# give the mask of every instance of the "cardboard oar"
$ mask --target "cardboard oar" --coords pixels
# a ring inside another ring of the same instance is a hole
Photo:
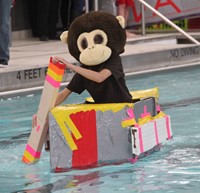
[[[52,58],[50,58],[48,69],[46,76],[42,93],[38,109],[36,116],[37,116],[37,126],[33,127],[25,150],[22,159],[23,162],[28,163],[33,163],[39,160],[43,145],[45,143],[48,130],[48,127],[46,123],[49,111],[55,106],[56,99],[59,91],[60,85],[62,81],[63,76],[65,69],[65,65],[61,63],[58,62],[54,64],[52,61]]]

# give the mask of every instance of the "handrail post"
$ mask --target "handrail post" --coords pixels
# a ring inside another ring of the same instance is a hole
[[[143,36],[146,35],[145,26],[145,13],[144,6],[145,5],[141,4],[141,8],[142,20],[142,34]]]
[[[171,26],[173,27],[182,34],[194,43],[198,45],[200,45],[200,42],[195,39],[179,27],[172,22],[167,18],[155,9],[143,0],[137,0],[146,7],[148,8],[157,15],[161,18],[167,23]]]
[[[89,13],[89,0],[85,0],[85,13]]]
[[[98,0],[94,0],[94,10],[97,11],[98,11]]]

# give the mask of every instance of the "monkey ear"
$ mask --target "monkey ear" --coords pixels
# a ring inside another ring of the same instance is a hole
[[[64,31],[60,36],[61,41],[65,43],[67,43],[68,35],[68,31]]]
[[[116,18],[123,29],[125,28],[125,20],[123,16],[117,16]]]

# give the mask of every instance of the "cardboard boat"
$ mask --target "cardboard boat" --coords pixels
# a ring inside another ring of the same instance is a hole
[[[49,66],[37,114],[37,124],[33,127],[21,161],[27,164],[34,163],[40,159],[42,148],[46,140],[48,129],[46,123],[47,117],[49,117],[50,152],[51,169],[55,172],[60,172],[70,170],[76,168],[83,168],[94,167],[109,164],[123,163],[129,161],[134,162],[139,158],[152,151],[158,149],[163,142],[172,138],[172,134],[170,117],[162,112],[158,103],[158,96],[159,98],[158,88],[130,92],[132,93],[134,103],[121,103],[99,104],[94,104],[91,98],[86,99],[88,104],[74,104],[59,106],[54,108],[55,102],[65,69],[64,65],[60,63],[53,64],[50,58]]]
[[[121,103],[99,104],[76,104],[60,106],[55,108],[50,112],[49,119],[50,145],[50,158],[52,171],[57,172],[61,172],[76,168],[80,169],[84,168],[102,166],[100,165],[123,163],[129,161],[134,162],[140,157],[148,153],[158,149],[163,142],[172,138],[172,133],[170,120],[170,116],[167,115],[160,111],[160,108],[157,101],[158,99],[158,91],[157,87],[152,89],[132,92],[132,94],[138,101],[134,103]]]

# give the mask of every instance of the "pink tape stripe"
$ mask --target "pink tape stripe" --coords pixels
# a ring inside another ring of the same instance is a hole
[[[160,105],[157,105],[156,108],[157,112],[160,112],[161,110],[161,109]]]
[[[130,108],[127,110],[127,114],[128,114],[130,118],[135,118],[134,113],[132,108]]]
[[[166,121],[167,131],[168,139],[171,139],[170,124],[169,121],[169,116],[166,116]]]
[[[37,152],[28,144],[27,143],[26,150],[35,158],[40,158],[40,156],[41,152]]]
[[[41,127],[40,126],[39,124],[36,129],[37,132],[39,132]]]
[[[142,132],[141,127],[138,127],[139,136],[140,146],[140,153],[143,153],[144,151],[143,143]]]
[[[148,112],[147,111],[147,107],[148,106],[144,105],[144,112],[145,113],[141,114],[141,118],[143,118],[147,116],[148,116],[152,115]]]
[[[57,88],[61,87],[60,86],[60,82],[55,81],[53,78],[48,75],[47,74],[46,79],[52,86],[53,86]]]
[[[132,163],[133,163],[137,162],[138,158],[138,156],[137,156],[134,158],[127,159]]]
[[[157,124],[155,120],[154,123],[154,128],[156,140],[156,143],[158,146],[159,142],[158,135]]]
[[[129,108],[127,111],[127,113],[129,117],[126,119],[125,120],[135,119],[133,118],[135,118],[134,113],[132,108]]]

